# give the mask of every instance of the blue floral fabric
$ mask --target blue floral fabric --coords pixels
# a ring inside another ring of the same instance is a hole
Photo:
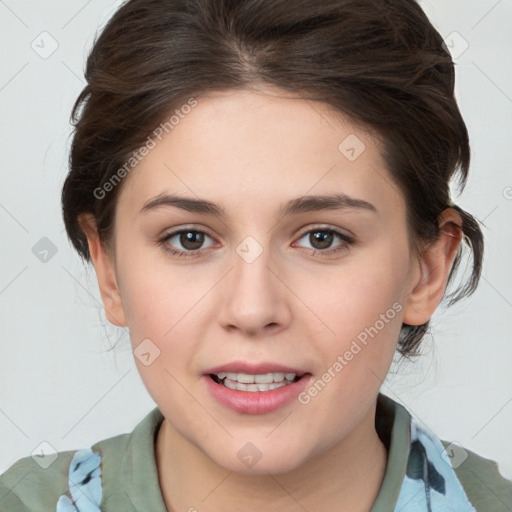
[[[394,512],[476,512],[474,508],[469,502],[464,490],[453,469],[446,451],[439,438],[425,426],[420,424],[415,418],[411,416],[411,443],[406,472]]]
[[[101,511],[100,506],[102,498],[101,468],[100,464],[101,460],[101,455],[89,449],[83,449],[76,452],[70,464],[68,479],[69,491],[70,496],[66,495],[61,495],[57,503],[56,512],[97,512]]]
[[[453,469],[449,458],[439,438],[425,426],[420,423],[412,416],[410,423],[411,442],[406,472],[394,512],[477,512],[470,503]],[[68,478],[69,494],[61,495],[57,503],[56,512],[101,512],[102,491],[101,474],[101,455],[89,449],[76,451],[70,465]]]

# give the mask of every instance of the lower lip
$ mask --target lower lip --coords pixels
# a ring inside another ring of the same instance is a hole
[[[294,400],[306,387],[312,375],[306,374],[302,378],[295,382],[272,390],[260,392],[253,392],[233,390],[222,385],[216,382],[208,375],[204,375],[203,378],[210,394],[221,404],[230,409],[240,413],[253,415],[270,413],[279,409]]]

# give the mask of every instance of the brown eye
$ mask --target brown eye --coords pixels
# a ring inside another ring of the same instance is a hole
[[[195,256],[200,255],[202,249],[207,249],[213,245],[213,239],[206,233],[200,230],[188,229],[181,229],[168,234],[157,242],[166,250],[174,255],[185,256]],[[211,240],[210,244],[203,248],[207,238]]]
[[[311,231],[309,235],[309,240],[312,245],[314,249],[326,249],[330,247],[334,239],[333,232],[328,232],[324,230],[319,230],[317,231]]]
[[[184,231],[179,234],[179,241],[182,246],[183,247],[188,250],[195,250],[200,249],[204,241],[204,233],[193,231]]]
[[[354,239],[350,236],[331,228],[317,228],[303,233],[300,239],[306,239],[310,246],[306,248],[313,250],[314,254],[329,255],[346,250],[354,243]],[[337,238],[341,242],[333,246],[333,244]]]

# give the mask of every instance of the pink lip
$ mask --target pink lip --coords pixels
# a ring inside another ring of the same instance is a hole
[[[284,366],[276,363],[268,362],[262,362],[257,364],[240,361],[233,361],[235,362],[228,363],[209,369],[204,372],[206,375],[211,374],[217,374],[221,372],[239,373],[243,373],[251,375],[271,373],[294,373],[299,376],[305,375],[306,371],[300,369]]]
[[[275,411],[296,399],[299,394],[304,390],[312,378],[312,374],[307,374],[294,383],[268,391],[258,392],[254,392],[233,390],[222,385],[213,380],[209,375],[203,375],[202,379],[213,398],[222,405],[238,413],[254,415],[269,413]],[[239,373],[248,373],[252,374],[261,373],[270,373],[270,371],[255,371],[253,368],[248,371],[246,366],[244,371]],[[277,370],[271,370],[273,372],[298,373],[290,369],[283,370],[282,366]],[[218,373],[226,370],[220,370],[216,368],[210,373]],[[269,368],[268,364],[265,368],[265,370]]]

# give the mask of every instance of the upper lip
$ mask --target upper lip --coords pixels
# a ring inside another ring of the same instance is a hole
[[[218,374],[222,372],[228,373],[241,373],[253,375],[272,373],[293,373],[298,376],[301,376],[308,372],[301,369],[272,362],[251,363],[242,361],[234,361],[232,362],[223,364],[209,369],[205,371],[205,374]]]

